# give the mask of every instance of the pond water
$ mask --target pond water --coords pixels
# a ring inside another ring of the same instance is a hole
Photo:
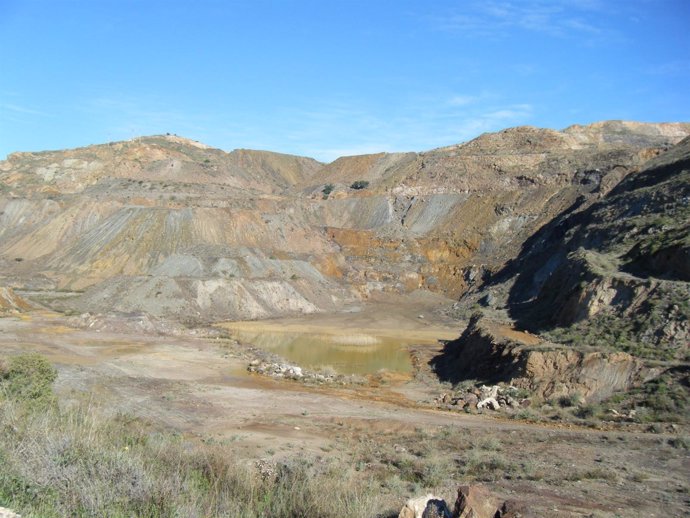
[[[363,375],[375,373],[383,369],[392,372],[408,373],[412,368],[407,346],[426,342],[422,340],[407,340],[364,333],[338,334],[245,330],[228,327],[230,333],[235,339],[274,353],[300,366],[311,369],[332,369],[341,374],[356,374]]]

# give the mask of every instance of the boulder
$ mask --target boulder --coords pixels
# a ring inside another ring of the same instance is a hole
[[[483,385],[480,387],[480,391],[484,399],[493,398],[495,399],[499,394],[500,387],[497,385],[489,386]]]
[[[495,513],[494,518],[522,518],[526,508],[524,504],[520,502],[513,500],[506,500],[502,505]]]
[[[484,399],[477,404],[477,408],[480,409],[487,407],[493,410],[499,410],[500,406],[497,400],[493,397],[489,397],[485,399]]]
[[[477,395],[473,393],[469,393],[464,396],[465,407],[466,406],[474,407],[475,409],[479,401],[479,399]]]
[[[500,500],[495,497],[484,485],[463,485],[458,488],[457,497],[453,512],[453,516],[459,518],[494,518],[501,504]]]
[[[399,513],[398,518],[450,518],[451,516],[445,501],[431,494],[423,496],[409,499]],[[437,514],[440,512],[445,514]]]
[[[444,500],[436,499],[429,499],[422,515],[422,518],[452,518],[451,512]]]

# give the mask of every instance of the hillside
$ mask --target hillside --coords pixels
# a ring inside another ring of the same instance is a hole
[[[509,306],[513,315],[535,331],[573,327],[585,322],[588,328],[586,341],[596,344],[609,344],[640,356],[671,359],[687,359],[690,336],[690,239],[690,139],[685,139],[670,151],[649,163],[644,171],[624,179],[604,198],[585,208],[574,209],[562,215],[535,236],[514,267],[520,270],[519,279],[510,291]]]
[[[432,490],[449,502],[458,496],[458,484],[483,484],[496,498],[486,516],[516,512],[523,516],[682,515],[687,508],[690,413],[690,124],[650,124],[611,121],[557,131],[524,126],[482,135],[469,142],[430,151],[343,157],[327,165],[305,158],[260,151],[223,151],[172,135],[156,136],[71,150],[13,154],[0,164],[0,431],[0,503],[26,516],[90,514],[227,516],[232,513],[313,516],[395,516],[407,497]]]
[[[655,418],[687,419],[690,414],[689,367],[690,354],[690,241],[690,138],[686,138],[671,149],[648,162],[642,171],[625,177],[609,191],[595,196],[582,196],[523,243],[520,254],[478,288],[466,293],[457,306],[473,311],[469,326],[459,339],[447,345],[443,354],[433,361],[440,377],[456,382],[468,379],[511,382],[552,398],[574,394],[600,401],[619,391],[632,390],[644,399],[626,403],[628,411],[639,405],[648,412],[656,411]]]
[[[382,292],[401,294],[425,289],[455,298],[516,256],[525,240],[582,196],[599,196],[690,132],[690,125],[609,122],[557,131],[523,127],[481,136],[471,142],[428,152],[345,157],[325,165],[307,158],[245,150],[227,153],[175,136],[158,136],[65,151],[11,154],[0,166],[0,263],[4,277],[0,283],[30,294],[35,301],[61,310],[144,311],[156,316],[210,320],[267,318],[273,316],[337,310]],[[366,189],[351,189],[357,179],[370,182]],[[323,191],[329,183],[334,187],[328,196]]]

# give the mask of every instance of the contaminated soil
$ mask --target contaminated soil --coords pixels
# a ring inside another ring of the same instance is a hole
[[[7,354],[34,351],[45,355],[60,371],[55,387],[63,404],[88,398],[105,413],[125,413],[150,421],[152,425],[181,433],[190,440],[228,442],[239,459],[276,461],[298,455],[337,457],[346,463],[363,462],[363,470],[397,461],[422,444],[426,445],[419,463],[445,472],[434,480],[435,487],[420,487],[420,482],[394,488],[402,502],[415,491],[432,490],[452,500],[455,485],[470,481],[484,481],[499,495],[528,502],[534,516],[683,516],[690,509],[690,457],[681,431],[607,427],[603,429],[510,420],[497,413],[479,415],[437,410],[427,403],[442,387],[429,376],[421,376],[424,366],[409,374],[380,372],[353,386],[345,384],[306,385],[297,381],[274,379],[246,372],[251,345],[236,342],[221,330],[225,327],[176,329],[174,333],[139,333],[126,317],[120,330],[111,322],[110,329],[72,325],[76,320],[48,311],[32,311],[0,318],[0,349]],[[338,335],[355,329],[363,333],[421,339],[414,351],[428,358],[440,353],[446,338],[461,331],[428,303],[410,302],[394,315],[384,300],[344,314],[323,315],[280,321],[234,323],[252,329],[304,331]],[[471,470],[461,462],[477,462]]]

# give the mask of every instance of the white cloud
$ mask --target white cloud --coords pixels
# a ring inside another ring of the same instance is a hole
[[[666,76],[673,76],[690,75],[690,60],[677,60],[658,64],[650,67],[646,71],[646,73],[651,75]]]
[[[277,145],[285,146],[287,136],[293,149],[282,151],[311,156],[323,161],[331,161],[341,156],[382,152],[421,151],[462,142],[475,137],[484,132],[495,131],[511,126],[529,123],[534,110],[531,104],[523,103],[499,103],[493,95],[483,94],[475,96],[457,96],[461,101],[454,104],[447,99],[445,103],[431,98],[410,100],[408,105],[398,107],[397,112],[390,116],[386,116],[356,103],[348,104],[316,103],[314,111],[302,112],[295,110],[281,114],[281,119],[292,128],[290,132],[277,138],[265,135],[264,148],[275,149]]]
[[[482,117],[488,120],[493,120],[497,121],[508,120],[506,121],[516,120],[527,116],[531,113],[531,109],[522,106],[518,106],[514,108],[503,109],[487,113]]]
[[[590,37],[602,35],[605,31],[598,23],[599,18],[594,16],[602,11],[602,3],[591,1],[563,0],[524,0],[519,2],[499,1],[474,1],[462,2],[459,7],[441,14],[437,14],[431,18],[437,28],[463,36],[502,39],[512,30],[517,29],[544,34],[554,37],[581,36],[586,35]]]
[[[456,95],[451,98],[447,103],[451,106],[464,106],[469,105],[477,101],[479,99],[475,96],[467,95]]]
[[[46,112],[32,108],[15,104],[7,103],[2,103],[0,106],[0,110],[7,111],[19,114],[33,115],[44,116],[53,116]]]
[[[100,122],[105,139],[116,140],[157,133],[172,132],[228,151],[234,148],[261,149],[313,157],[326,163],[343,156],[384,152],[421,151],[462,142],[486,132],[529,123],[534,110],[530,104],[504,102],[499,95],[490,92],[412,97],[391,109],[353,99],[327,100],[313,100],[307,109],[286,107],[271,114],[269,120],[258,122],[241,113],[189,114],[167,109],[160,101],[147,102],[143,99],[110,96],[95,98],[83,105],[82,109]]]

